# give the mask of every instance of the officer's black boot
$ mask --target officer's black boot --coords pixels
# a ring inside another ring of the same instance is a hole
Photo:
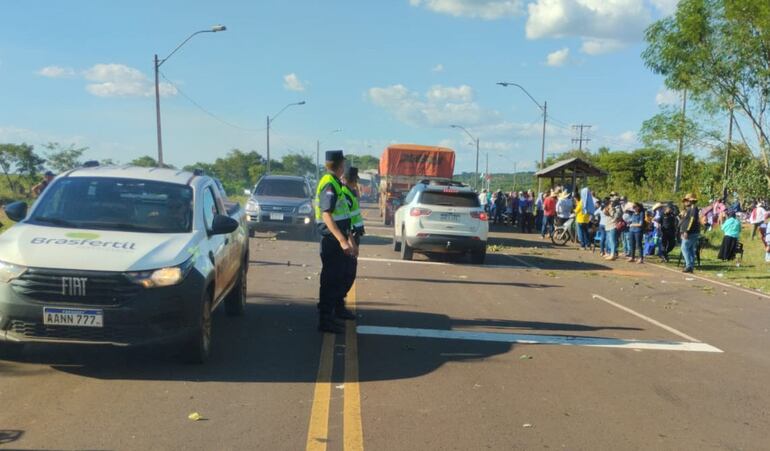
[[[324,315],[319,316],[318,330],[322,332],[327,332],[336,334],[340,334],[344,332],[344,326],[337,323],[332,315],[328,315],[324,314]]]
[[[355,314],[344,306],[344,305],[337,305],[335,309],[335,316],[340,319],[345,320],[356,320],[357,318]]]

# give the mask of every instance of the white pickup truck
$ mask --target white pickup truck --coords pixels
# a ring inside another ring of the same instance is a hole
[[[99,166],[72,170],[57,177],[29,210],[24,202],[16,202],[5,207],[7,217],[18,222],[0,237],[0,351],[17,353],[25,343],[34,342],[94,344],[125,346],[172,342],[181,344],[186,361],[202,363],[211,355],[212,312],[223,302],[229,315],[242,315],[245,309],[247,272],[249,264],[248,231],[240,209],[229,214],[215,181],[209,177],[178,170],[121,166]]]

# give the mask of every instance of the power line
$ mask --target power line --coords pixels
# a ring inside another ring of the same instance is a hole
[[[579,150],[582,151],[583,147],[583,142],[587,143],[592,140],[589,138],[584,138],[584,130],[588,130],[593,126],[589,125],[580,124],[578,125],[574,125],[571,127],[575,130],[579,130],[579,138],[575,139],[571,139],[573,144],[578,143]]]
[[[244,127],[234,124],[223,119],[208,110],[193,99],[189,96],[181,89],[177,85],[167,78],[163,72],[159,71],[160,75],[171,85],[179,92],[179,94],[204,113],[214,119],[224,124],[233,128],[238,129],[245,131],[252,132],[261,132],[266,130],[266,128],[262,128],[256,129]]]

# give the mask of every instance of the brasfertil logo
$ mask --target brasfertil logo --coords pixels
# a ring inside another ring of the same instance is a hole
[[[84,232],[74,232],[65,234],[66,238],[57,238],[35,237],[29,242],[34,245],[46,245],[73,246],[91,248],[96,248],[120,250],[126,250],[128,251],[135,250],[136,243],[127,241],[107,241],[99,240],[100,235],[96,233]]]

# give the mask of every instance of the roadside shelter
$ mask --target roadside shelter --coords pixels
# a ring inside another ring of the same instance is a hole
[[[587,184],[588,177],[599,177],[603,178],[607,176],[607,172],[580,158],[573,158],[561,161],[538,171],[534,174],[538,178],[550,179],[551,187],[555,186],[558,179],[560,183],[563,187],[569,183],[573,190],[576,190],[578,186]]]

